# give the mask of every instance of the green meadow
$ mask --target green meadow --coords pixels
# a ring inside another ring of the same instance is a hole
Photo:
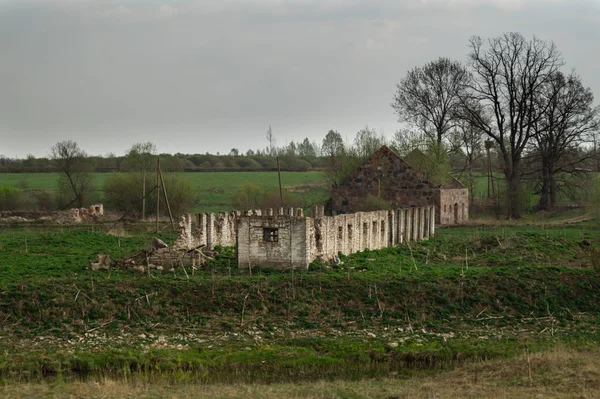
[[[189,172],[181,174],[191,181],[197,191],[198,201],[192,212],[211,212],[233,210],[230,199],[233,192],[247,182],[253,183],[262,187],[267,191],[279,189],[278,176],[276,172],[204,172],[200,173]],[[304,203],[309,204],[325,198],[327,194],[327,181],[324,172],[281,172],[281,178],[283,187]],[[5,185],[11,186],[24,191],[39,190],[56,191],[58,186],[59,173],[1,173],[0,178],[0,186]],[[92,173],[93,184],[94,188],[92,197],[97,201],[102,201],[104,183],[113,173]]]

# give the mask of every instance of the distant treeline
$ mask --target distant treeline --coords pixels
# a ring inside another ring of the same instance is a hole
[[[277,156],[265,155],[223,155],[201,154],[181,154],[160,154],[161,169],[166,172],[197,172],[242,171],[277,171]],[[24,159],[16,159],[4,157],[0,157],[0,173],[39,173],[62,172],[52,159],[29,156]],[[282,171],[298,171],[323,170],[327,163],[326,157],[316,156],[305,156],[284,154],[279,156],[279,163]],[[89,156],[86,160],[91,172],[117,172],[130,170],[126,156]]]

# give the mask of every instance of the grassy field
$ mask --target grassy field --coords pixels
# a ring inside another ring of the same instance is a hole
[[[198,193],[198,202],[193,212],[213,212],[222,210],[226,211],[232,209],[230,198],[232,193],[246,182],[257,184],[267,190],[278,189],[278,177],[276,172],[205,172],[201,173],[184,173],[185,177],[191,181]],[[304,202],[309,204],[326,196],[327,186],[325,173],[320,172],[281,172],[282,184],[287,190],[291,191]],[[57,191],[59,173],[1,173],[0,178],[0,185],[8,185],[25,191],[32,190],[40,190]],[[92,197],[102,202],[104,183],[113,173],[93,173],[94,193]]]
[[[439,229],[435,239],[406,246],[353,254],[337,265],[314,262],[307,271],[285,272],[256,268],[251,277],[246,269],[236,269],[233,249],[222,248],[214,261],[195,271],[178,268],[149,276],[119,269],[90,273],[89,262],[100,252],[116,258],[145,246],[153,236],[148,233],[119,230],[119,235],[105,233],[109,226],[81,226],[77,229],[6,226],[0,233],[0,391],[4,397],[64,396],[89,397],[237,397],[485,397],[544,396],[551,392],[556,397],[596,397],[597,389],[600,312],[600,276],[598,226],[590,221],[573,224],[503,224]],[[562,385],[554,378],[566,378],[577,387]],[[170,243],[175,235],[166,232],[160,237]],[[560,362],[569,364],[569,370],[559,369]],[[528,378],[528,363],[534,379]]]
[[[445,371],[431,375],[423,374],[401,379],[395,378],[393,374],[386,377],[359,381],[323,380],[313,382],[262,384],[228,384],[200,385],[196,383],[170,384],[166,383],[148,384],[120,380],[104,379],[99,381],[67,383],[63,382],[21,383],[0,387],[0,392],[4,398],[56,398],[71,397],[96,399],[115,398],[149,399],[154,398],[251,398],[274,399],[300,398],[323,399],[367,398],[371,399],[490,398],[600,398],[600,351],[596,348],[583,348],[577,349],[557,347],[550,350],[529,355],[523,354],[507,359],[483,361],[458,367],[450,371]]]

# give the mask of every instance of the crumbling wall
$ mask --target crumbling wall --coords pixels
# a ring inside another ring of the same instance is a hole
[[[458,189],[446,189],[440,190],[439,211],[440,214],[439,223],[443,225],[452,224],[460,224],[469,220],[469,216],[468,212],[469,208],[468,197],[468,189],[464,188]]]
[[[334,214],[355,212],[360,209],[369,195],[387,200],[395,207],[425,207],[435,205],[435,197],[439,187],[428,180],[423,173],[419,171],[400,158],[387,147],[383,147],[366,162],[350,174],[341,185],[333,188],[332,193],[332,207]]]
[[[237,225],[241,214],[238,210],[233,212],[205,213],[197,214],[196,220],[197,224],[194,233],[200,245],[203,244],[210,248],[217,246],[236,246]]]
[[[314,230],[312,218],[304,217],[302,212],[294,212],[293,207],[284,214],[269,212],[265,215],[260,212],[247,212],[239,218],[237,231],[238,241],[238,268],[250,268],[256,265],[278,268],[306,268],[311,261],[311,234]]]
[[[435,206],[399,209],[391,211],[362,212],[332,216],[323,216],[319,208],[313,210],[314,217],[304,217],[301,212],[288,211],[284,214],[280,211],[275,215],[272,211],[247,213],[238,220],[238,268],[249,268],[258,265],[280,268],[306,268],[315,259],[330,261],[335,259],[339,253],[346,255],[367,249],[375,250],[406,242],[426,239],[435,233]]]
[[[36,221],[55,222],[61,224],[66,224],[97,221],[104,216],[103,204],[96,204],[86,208],[74,208],[60,211],[50,212],[0,212],[0,219],[10,220],[23,222],[32,221]]]

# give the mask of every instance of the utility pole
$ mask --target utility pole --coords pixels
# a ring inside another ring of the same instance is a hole
[[[159,207],[160,199],[160,159],[161,158],[157,157],[157,169],[156,176],[157,174],[156,185],[156,218],[155,233],[158,234],[159,228],[159,215],[160,205]]]
[[[278,155],[276,159],[277,161],[278,179],[279,183],[280,199],[281,207],[284,207],[283,199],[282,186],[281,178],[281,174],[279,158]]]

